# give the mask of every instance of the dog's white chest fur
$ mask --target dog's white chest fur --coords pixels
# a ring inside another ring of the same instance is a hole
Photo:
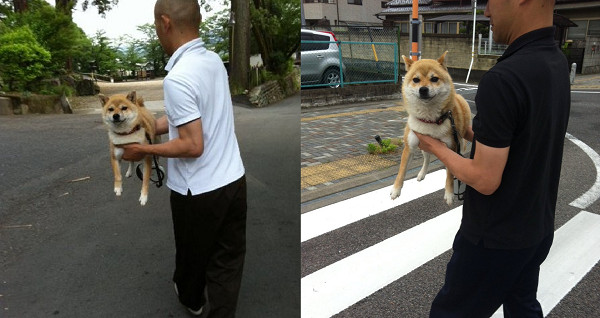
[[[144,128],[142,126],[138,130],[130,134],[124,135],[116,134],[115,132],[111,131],[108,132],[109,140],[115,145],[121,145],[133,143],[145,143],[146,137]],[[123,154],[123,149],[121,148],[115,147],[114,150],[115,159],[120,160]]]
[[[143,143],[146,139],[145,130],[142,126],[136,131],[126,135],[122,135],[114,133],[113,131],[109,131],[108,134],[110,141],[115,145],[120,145],[134,143]]]
[[[439,140],[445,143],[447,147],[452,148],[453,142],[451,128],[449,120],[444,121],[442,124],[438,125],[434,123],[425,123],[420,121],[413,116],[409,115],[408,122],[409,126],[411,130],[408,136],[408,144],[411,149],[416,149],[419,143],[419,140],[413,132],[413,130],[419,133],[427,135]]]

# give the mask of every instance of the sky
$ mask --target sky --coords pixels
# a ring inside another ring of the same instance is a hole
[[[106,17],[102,18],[98,13],[96,7],[90,6],[84,13],[79,2],[73,12],[73,21],[89,36],[95,35],[97,30],[104,30],[107,37],[114,39],[127,34],[133,37],[143,37],[143,34],[137,30],[137,26],[149,23],[154,23],[153,12],[155,0],[119,0],[118,5],[106,13]],[[206,0],[214,9],[208,14],[202,7],[201,12],[204,19],[213,14],[223,9],[222,0]],[[56,0],[44,0],[54,6]]]

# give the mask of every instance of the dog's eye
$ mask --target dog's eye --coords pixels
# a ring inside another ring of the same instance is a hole
[[[434,77],[431,78],[431,82],[436,82],[440,79],[439,78],[434,76]]]
[[[122,106],[121,109],[123,111],[127,110],[128,107],[126,106]]]
[[[107,110],[111,112],[115,110],[114,109],[113,107],[109,107],[111,108],[107,108],[109,109]]]
[[[413,81],[415,83],[419,83],[420,81],[420,79],[418,78],[414,78]]]

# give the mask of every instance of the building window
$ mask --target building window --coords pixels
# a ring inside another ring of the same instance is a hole
[[[408,33],[409,27],[409,23],[405,22],[401,22],[400,25],[401,29],[401,33]]]
[[[431,22],[424,22],[424,33],[434,33],[434,29],[435,23]]]
[[[362,5],[362,0],[348,0],[348,4],[361,5]]]
[[[587,34],[589,36],[600,36],[600,20],[590,20],[589,22],[589,26]]]
[[[452,22],[450,22],[449,25],[449,34],[458,34],[458,23]]]
[[[577,21],[572,21],[578,26],[576,27],[572,27],[568,28],[568,39],[573,39],[571,40],[580,39],[585,39],[587,31],[587,28],[588,20],[575,20]]]

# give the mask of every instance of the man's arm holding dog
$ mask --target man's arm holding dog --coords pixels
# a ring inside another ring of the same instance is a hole
[[[484,195],[489,195],[495,192],[501,183],[503,171],[507,161],[510,147],[502,148],[493,148],[476,141],[475,153],[473,159],[465,158],[457,154],[442,142],[429,136],[423,135],[415,132],[420,141],[419,146],[422,150],[434,154],[452,173],[457,178]],[[468,134],[472,141],[472,130],[470,128]]]
[[[138,161],[148,154],[171,158],[177,157],[182,158],[200,157],[204,151],[202,123],[200,118],[178,127],[177,126],[179,137],[164,143],[156,144],[133,144],[123,145],[124,153],[122,158],[125,160]],[[165,117],[160,117],[156,122],[157,135],[165,129],[160,125],[166,125],[166,131],[168,131],[168,125]]]

